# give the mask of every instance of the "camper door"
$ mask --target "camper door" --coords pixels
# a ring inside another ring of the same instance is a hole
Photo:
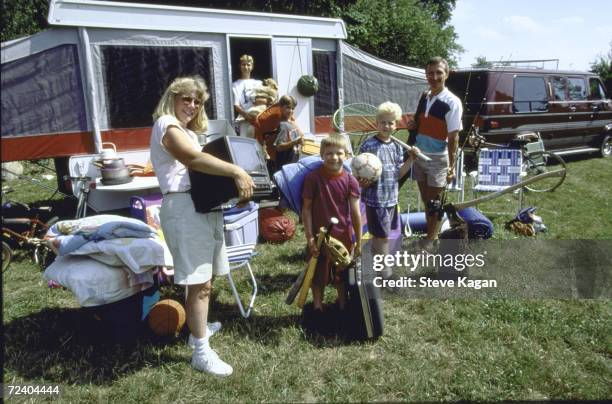
[[[295,97],[297,101],[297,106],[294,112],[297,123],[304,133],[314,133],[314,97],[303,97],[297,90],[297,83],[299,78],[303,75],[309,75],[313,74],[312,61],[311,40],[307,38],[273,38],[272,43],[274,77],[276,77],[279,88],[279,96],[287,94]]]

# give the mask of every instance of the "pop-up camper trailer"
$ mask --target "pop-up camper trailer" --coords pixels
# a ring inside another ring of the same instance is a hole
[[[272,77],[279,83],[279,95],[290,94],[298,98],[297,121],[305,133],[324,133],[330,130],[330,117],[340,105],[358,102],[377,104],[388,99],[397,102],[407,111],[415,111],[419,93],[426,87],[423,70],[398,65],[378,59],[344,43],[346,31],[343,21],[336,19],[170,6],[84,0],[51,0],[48,19],[52,28],[34,35],[3,43],[1,49],[2,79],[1,152],[2,161],[60,158],[101,152],[103,142],[113,142],[120,152],[148,149],[153,110],[163,91],[172,79],[179,75],[200,74],[209,84],[211,97],[205,108],[211,121],[210,132],[228,134],[233,118],[231,83],[238,78],[239,57],[246,52],[255,58],[254,76],[260,79]],[[297,90],[297,80],[307,73],[318,78],[320,89],[314,97],[303,97]]]

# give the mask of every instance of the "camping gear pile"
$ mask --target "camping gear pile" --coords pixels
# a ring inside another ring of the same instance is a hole
[[[172,257],[166,245],[159,237],[155,229],[138,220],[114,215],[98,215],[76,220],[61,221],[51,226],[45,237],[48,243],[57,255],[56,259],[45,271],[43,276],[46,280],[55,282],[71,290],[82,307],[91,308],[90,312],[99,319],[108,321],[113,336],[122,341],[128,335],[136,335],[139,325],[147,315],[150,309],[160,299],[154,274],[158,266],[173,266]]]

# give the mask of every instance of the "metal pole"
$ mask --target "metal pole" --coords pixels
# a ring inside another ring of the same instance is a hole
[[[87,28],[83,27],[79,27],[79,34],[81,49],[84,56],[86,85],[86,101],[89,105],[91,124],[92,125],[95,153],[100,153],[102,150],[102,143],[98,115],[99,117],[99,112],[97,100],[97,86],[95,80],[93,69],[93,62],[91,53],[90,44]]]

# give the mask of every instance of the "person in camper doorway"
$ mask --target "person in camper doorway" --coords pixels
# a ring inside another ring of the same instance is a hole
[[[418,158],[413,167],[413,179],[417,181],[421,198],[427,210],[427,233],[424,247],[429,250],[438,236],[438,219],[435,210],[435,201],[439,200],[442,192],[448,183],[452,181],[455,175],[454,171],[458,145],[458,134],[462,127],[462,115],[463,111],[461,101],[444,86],[449,74],[448,62],[440,57],[433,57],[426,65],[426,76],[430,89],[420,98],[414,120],[408,124],[408,128],[417,132],[415,145],[432,160],[426,162]]]
[[[252,56],[245,54],[240,57],[240,78],[232,83],[232,88],[234,103],[234,110],[237,115],[236,122],[236,131],[241,136],[248,136],[249,130],[249,124],[244,118],[250,108],[254,107],[255,95],[255,89],[263,85],[261,80],[250,78],[254,67],[254,60]]]
[[[220,376],[229,376],[233,371],[232,367],[220,359],[209,343],[210,336],[220,328],[220,323],[207,324],[210,297],[212,289],[212,276],[228,274],[229,266],[224,241],[223,216],[221,211],[202,214],[196,212],[189,192],[191,187],[188,169],[194,170],[209,174],[230,177],[234,179],[240,198],[246,200],[252,196],[254,184],[252,179],[243,169],[201,151],[196,133],[203,133],[207,130],[208,121],[203,105],[208,98],[207,86],[201,76],[177,77],[164,92],[153,114],[155,122],[152,131],[150,146],[151,159],[161,190],[164,195],[160,215],[162,230],[174,261],[174,283],[186,286],[186,304],[187,324],[191,332],[190,341],[195,346],[191,363],[195,369]]]

